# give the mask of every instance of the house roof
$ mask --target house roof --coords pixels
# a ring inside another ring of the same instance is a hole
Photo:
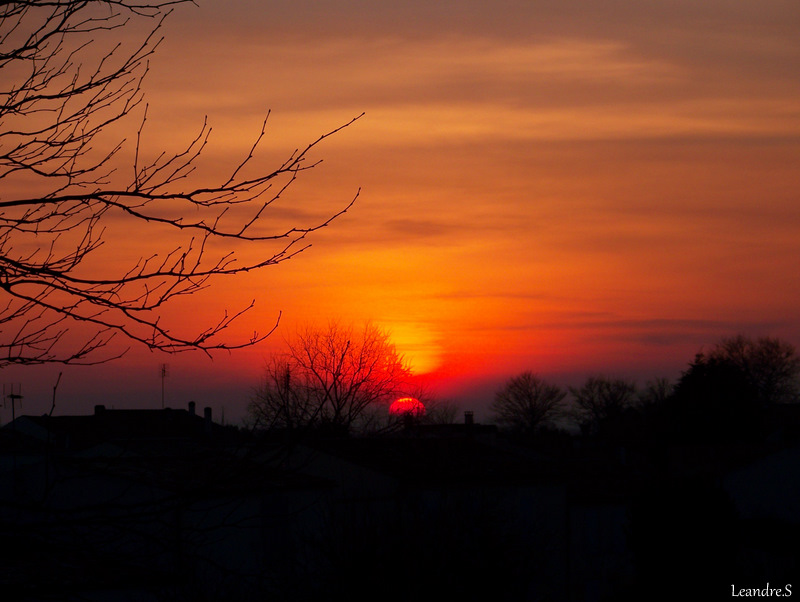
[[[115,410],[97,406],[94,414],[75,416],[53,416],[49,415],[33,416],[26,415],[3,427],[2,431],[16,431],[40,440],[50,439],[57,447],[68,448],[74,451],[88,448],[108,441],[130,440],[187,439],[197,438],[209,434],[219,434],[225,428],[206,418],[182,409],[131,409]]]

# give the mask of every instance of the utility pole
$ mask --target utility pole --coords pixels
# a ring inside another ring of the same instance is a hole
[[[161,408],[164,409],[165,407],[165,379],[168,375],[168,365],[165,363],[160,365],[161,385]]]
[[[17,391],[15,394],[13,384],[10,385],[10,393],[6,396],[6,385],[3,386],[3,395],[5,399],[9,399],[11,401],[12,413],[12,428],[16,431],[16,425],[14,424],[15,418],[15,402],[22,399],[21,390],[21,382],[17,387]],[[13,454],[13,474],[16,475],[17,467],[17,451],[15,450]]]

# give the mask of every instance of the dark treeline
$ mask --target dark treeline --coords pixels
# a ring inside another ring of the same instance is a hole
[[[268,366],[268,375],[253,397],[253,419],[248,427],[224,427],[214,422],[211,409],[113,410],[98,406],[92,416],[22,416],[0,430],[0,584],[11,599],[30,600],[390,600],[512,600],[586,602],[728,598],[734,589],[781,588],[785,594],[798,570],[800,427],[797,380],[800,369],[795,348],[779,339],[732,337],[695,356],[676,383],[657,378],[641,387],[623,379],[593,376],[577,387],[562,389],[529,372],[510,378],[493,399],[497,424],[478,424],[470,411],[459,421],[453,406],[424,397],[429,413],[386,417],[383,400],[400,391],[392,379],[405,373],[385,336],[371,325],[359,331],[333,324],[325,331],[306,331],[290,351]],[[362,382],[377,372],[379,381]]]
[[[787,511],[799,502],[795,482],[800,466],[795,459],[800,439],[800,360],[793,346],[777,338],[750,338],[741,335],[723,339],[707,351],[698,353],[675,383],[659,377],[638,388],[633,381],[602,376],[589,376],[581,386],[562,389],[529,372],[511,378],[496,395],[491,410],[508,438],[520,445],[595,462],[592,468],[622,475],[622,483],[606,482],[606,494],[620,487],[627,515],[622,527],[631,563],[626,583],[606,590],[606,599],[628,600],[649,599],[721,599],[742,588],[763,590],[768,582],[780,585],[783,596],[790,595],[792,578],[800,568],[795,542],[800,529],[795,511]],[[577,428],[563,430],[565,423]]]
[[[582,435],[607,438],[620,431],[640,431],[652,443],[654,438],[690,442],[755,442],[766,436],[764,420],[772,407],[800,401],[800,359],[792,345],[779,339],[767,337],[754,339],[739,335],[723,339],[706,352],[698,353],[676,383],[664,378],[654,378],[639,389],[634,381],[603,376],[589,376],[581,386],[564,389],[549,383],[532,372],[525,372],[510,379],[496,395],[491,407],[496,422],[508,432],[520,436],[530,436],[541,430],[553,429],[566,423],[578,427]]]
[[[695,356],[676,382],[657,377],[641,386],[626,379],[594,375],[577,387],[561,388],[528,371],[508,379],[490,404],[496,429],[484,424],[472,433],[495,433],[481,453],[488,466],[471,465],[473,473],[465,479],[479,498],[491,488],[486,481],[504,473],[503,487],[519,484],[515,494],[498,495],[490,512],[485,505],[460,504],[457,511],[441,501],[425,511],[361,525],[362,538],[389,528],[392,545],[375,557],[376,543],[361,551],[362,559],[337,572],[351,587],[361,569],[389,578],[368,560],[379,558],[382,566],[395,566],[416,549],[416,572],[427,575],[435,566],[474,593],[480,585],[487,596],[509,599],[632,600],[685,598],[687,591],[714,599],[730,595],[730,586],[788,582],[800,566],[790,538],[800,530],[796,515],[781,510],[799,501],[794,490],[785,486],[800,469],[794,457],[800,434],[800,359],[792,345],[778,338],[735,336],[723,339]],[[371,440],[381,436],[415,440],[441,436],[457,418],[453,411],[419,416],[353,422],[338,436]],[[565,497],[548,509],[531,507],[520,516],[507,510],[508,497],[546,485],[560,489]],[[425,483],[441,495],[456,470],[458,452],[443,445],[430,452],[441,469]],[[531,527],[529,514],[566,513],[564,529]],[[461,529],[445,536],[438,527],[470,524],[468,540],[481,543],[477,552],[467,545]],[[412,483],[431,469],[421,460],[406,477]],[[493,454],[499,448],[523,461],[513,467]],[[460,591],[451,580],[440,576],[441,596]],[[318,424],[304,432],[311,439],[330,436],[330,432]],[[477,562],[470,570],[461,553],[467,548]],[[448,520],[442,520],[442,507],[447,507]],[[450,564],[441,558],[463,559]],[[501,514],[505,528],[497,526]],[[319,447],[334,445],[328,440]]]

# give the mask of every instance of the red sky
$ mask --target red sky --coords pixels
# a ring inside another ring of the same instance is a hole
[[[211,361],[199,356],[163,357],[137,351],[110,366],[65,369],[57,400],[63,414],[101,401],[120,407],[160,405],[159,363],[168,362],[167,403],[183,407],[189,398],[239,417],[265,357],[297,323],[334,319],[377,322],[393,331],[397,345],[420,371],[433,371],[440,394],[479,404],[504,377],[528,368],[565,384],[599,372],[638,378],[676,376],[699,349],[729,334],[774,335],[800,345],[800,79],[800,4],[793,0],[506,2],[236,1],[181,7],[170,18],[146,83],[151,149],[173,149],[192,136],[207,114],[214,133],[200,167],[210,174],[233,167],[248,150],[267,109],[273,110],[261,164],[269,168],[290,152],[365,111],[365,117],[327,141],[314,156],[325,161],[302,179],[276,212],[276,218],[301,221],[334,212],[363,189],[354,209],[312,239],[313,247],[290,262],[247,277],[217,282],[216,288],[171,312],[188,327],[257,299],[257,306],[242,322],[242,332],[268,329],[282,311],[281,327],[268,344]],[[33,368],[4,373],[4,382],[22,382],[26,413],[47,410],[59,368]],[[139,239],[120,238],[114,242],[135,251]]]

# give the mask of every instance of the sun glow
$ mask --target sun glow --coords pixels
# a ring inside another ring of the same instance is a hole
[[[423,325],[415,323],[392,323],[386,325],[392,340],[396,347],[398,352],[404,356],[412,372],[419,375],[433,372],[440,366],[442,350],[433,333]]]
[[[398,398],[390,405],[389,410],[390,415],[396,415],[396,416],[408,414],[419,417],[424,415],[426,411],[424,404],[417,399],[412,397]]]

